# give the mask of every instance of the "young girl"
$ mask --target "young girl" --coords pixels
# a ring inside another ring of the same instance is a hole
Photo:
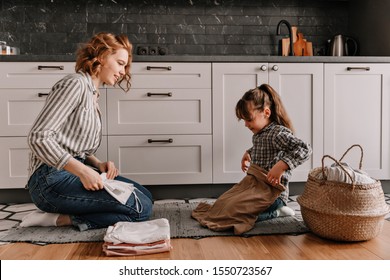
[[[292,170],[307,160],[311,154],[311,148],[301,140],[294,136],[292,125],[279,96],[271,86],[264,84],[257,88],[247,91],[236,105],[236,117],[245,121],[245,126],[253,132],[252,142],[253,146],[244,153],[241,162],[241,169],[248,174],[243,180],[218,198],[212,207],[201,202],[191,215],[203,225],[215,230],[225,230],[232,227],[237,235],[251,229],[256,221],[263,220],[280,216],[294,215],[294,211],[286,206],[288,195],[288,183]]]
[[[28,137],[28,143],[31,150],[29,169],[29,178],[27,186],[33,202],[40,209],[24,217],[21,226],[60,226],[73,225],[82,230],[107,227],[119,221],[139,221],[148,220],[152,211],[152,195],[147,189],[135,182],[120,176],[114,163],[110,161],[102,162],[94,155],[100,144],[102,137],[101,113],[97,101],[99,97],[99,87],[105,84],[114,86],[118,85],[126,91],[130,88],[130,69],[132,54],[132,46],[125,35],[116,35],[109,33],[98,33],[78,51],[76,63],[76,73],[66,76],[55,84],[48,96],[44,107],[35,121]],[[125,204],[119,202],[103,189],[103,182],[100,173],[106,173],[107,179],[113,179],[133,184],[136,188]],[[120,85],[124,81],[124,88]]]

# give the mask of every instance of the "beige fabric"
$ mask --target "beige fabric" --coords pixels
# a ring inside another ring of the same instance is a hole
[[[253,228],[259,214],[267,209],[285,189],[284,185],[271,186],[266,179],[266,173],[263,169],[256,165],[252,164],[249,168],[246,175],[242,180],[220,196],[213,205],[201,202],[192,213],[192,217],[198,221],[203,226],[215,231],[222,231],[232,229],[234,230],[234,234],[239,235]]]

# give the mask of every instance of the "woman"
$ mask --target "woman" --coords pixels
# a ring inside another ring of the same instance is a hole
[[[106,227],[120,221],[141,221],[149,219],[152,209],[152,197],[149,191],[137,183],[120,176],[113,162],[102,162],[94,155],[100,144],[102,136],[102,127],[100,110],[97,101],[99,97],[99,87],[105,84],[112,85],[118,85],[127,92],[130,87],[130,69],[132,54],[132,46],[125,35],[115,35],[108,33],[98,33],[78,51],[75,69],[77,73],[66,76],[54,85],[46,101],[45,105],[33,125],[28,137],[28,143],[31,149],[29,169],[29,178],[27,186],[33,202],[41,211],[36,211],[26,216],[20,226],[59,226],[72,225],[76,226],[81,230]],[[106,173],[107,179],[113,179],[134,184],[136,189],[124,205],[119,202],[103,189],[103,183],[100,173]]]

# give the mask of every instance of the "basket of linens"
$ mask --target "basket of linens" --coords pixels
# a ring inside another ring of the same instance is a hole
[[[371,239],[375,237],[381,232],[386,215],[390,212],[389,206],[386,203],[382,187],[380,181],[370,177],[366,172],[362,171],[363,149],[360,145],[356,144],[350,147],[342,156],[339,161],[328,155],[324,155],[322,159],[322,166],[311,170],[308,175],[308,179],[305,184],[303,193],[297,199],[298,204],[300,205],[302,217],[308,228],[315,234],[324,238],[339,241],[363,241]],[[343,162],[344,157],[354,147],[360,148],[361,155],[358,169],[354,169],[347,163]],[[333,160],[331,166],[325,166],[325,159]]]

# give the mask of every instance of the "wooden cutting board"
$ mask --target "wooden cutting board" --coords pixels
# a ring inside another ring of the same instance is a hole
[[[312,42],[306,42],[306,49],[305,56],[313,56],[313,49]]]
[[[290,38],[283,38],[282,41],[282,56],[289,56],[289,50],[290,42]]]
[[[293,40],[294,44],[293,45],[294,55],[297,56],[313,56],[313,49],[312,42],[307,42],[307,40],[303,38],[303,34],[301,33],[297,33],[297,27],[292,27],[293,35]],[[289,52],[290,38],[283,38],[281,41],[281,50],[282,56],[289,56]]]
[[[297,41],[294,43],[293,48],[295,57],[296,56],[304,56],[306,51],[306,42],[303,37],[303,33],[298,33],[297,36]]]

